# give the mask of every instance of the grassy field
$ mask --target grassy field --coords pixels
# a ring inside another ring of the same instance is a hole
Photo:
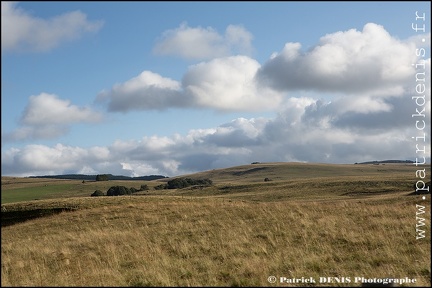
[[[283,163],[265,163],[213,170],[186,176],[213,179],[214,186],[166,190],[147,190],[132,196],[100,197],[88,197],[96,188],[105,191],[113,184],[139,188],[142,183],[155,187],[168,179],[156,181],[90,182],[2,177],[2,216],[15,211],[24,214],[28,212],[63,208],[58,213],[3,227],[1,232],[2,250],[2,286],[272,286],[360,286],[360,283],[326,283],[306,284],[268,283],[268,276],[292,278],[312,277],[318,282],[320,277],[338,277],[393,278],[416,278],[416,284],[403,286],[430,286],[431,279],[430,201],[423,201],[421,196],[408,196],[416,179],[412,165],[338,165]],[[416,214],[420,211],[426,211],[423,229],[427,231],[424,238],[416,239]],[[265,182],[264,177],[273,180]]]
[[[25,201],[49,199],[67,198],[74,197],[81,197],[90,196],[96,189],[105,192],[112,186],[119,185],[139,189],[141,184],[146,184],[151,188],[160,184],[153,181],[92,181],[72,180],[67,180],[43,178],[28,178],[6,177],[2,177],[2,189],[1,202],[2,204]]]
[[[94,181],[64,180],[41,178],[28,178],[2,177],[2,187],[1,204],[23,201],[90,196],[96,190],[107,191],[109,187],[117,185],[138,188],[143,184],[147,184],[151,190],[137,194],[155,195],[188,196],[207,196],[226,197],[246,200],[267,201],[274,201],[298,199],[311,200],[335,198],[340,198],[344,199],[350,196],[362,196],[411,191],[416,179],[415,168],[412,164],[362,165],[340,165],[293,163],[262,163],[222,169],[217,169],[189,175],[183,175],[183,177],[202,178],[210,178],[215,185],[201,189],[192,188],[177,190],[153,190],[154,187],[171,179],[170,178],[154,181]],[[264,182],[264,178],[268,178],[272,181]]]

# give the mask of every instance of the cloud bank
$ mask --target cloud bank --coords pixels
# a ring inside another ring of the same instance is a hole
[[[137,76],[100,93],[96,100],[107,105],[108,112],[128,112],[134,110],[181,108],[213,109],[219,111],[274,111],[279,113],[273,118],[238,118],[215,127],[191,130],[185,135],[176,134],[169,137],[145,136],[138,140],[123,141],[119,140],[106,146],[97,146],[87,149],[59,144],[52,147],[41,145],[29,145],[22,148],[13,148],[2,152],[2,170],[4,174],[19,175],[77,173],[109,173],[135,176],[153,174],[160,174],[170,176],[254,162],[289,161],[344,163],[391,159],[412,160],[416,157],[416,143],[411,139],[418,133],[413,115],[418,107],[412,97],[417,89],[416,72],[427,71],[423,82],[425,131],[430,131],[430,59],[418,54],[418,38],[399,40],[388,34],[382,26],[370,23],[360,31],[355,30],[341,31],[326,35],[308,51],[302,51],[300,43],[289,43],[262,65],[248,56],[220,56],[189,66],[180,82],[146,70]],[[59,114],[65,115],[63,124],[94,120],[88,110],[78,108],[51,95],[42,94],[31,99],[21,119],[23,125],[47,127]],[[430,140],[426,145],[426,157],[430,160]],[[33,117],[50,109],[44,118]],[[412,63],[421,63],[418,68]],[[327,97],[319,97],[324,92]]]
[[[170,137],[146,136],[138,140],[123,141],[119,140],[105,147],[96,146],[86,149],[58,144],[52,147],[41,145],[28,145],[21,149],[13,148],[2,153],[2,169],[9,174],[25,176],[36,174],[89,173],[108,173],[134,176],[154,174],[173,176],[204,170],[244,164],[256,161],[292,161],[338,163],[351,163],[381,159],[413,159],[416,147],[411,138],[415,129],[411,114],[408,94],[400,103],[396,101],[389,104],[399,107],[397,112],[404,113],[402,119],[395,122],[393,112],[382,112],[370,115],[359,113],[334,114],[337,105],[332,102],[303,98],[291,98],[277,117],[272,119],[260,118],[239,118],[214,128],[190,130],[186,135],[174,135]],[[426,146],[430,160],[430,142]]]

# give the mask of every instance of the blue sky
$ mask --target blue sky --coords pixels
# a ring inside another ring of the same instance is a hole
[[[430,158],[430,137],[427,142],[425,155],[418,155],[412,137],[420,134],[411,115],[417,107],[411,97],[417,85],[415,75],[422,69],[426,71],[425,118],[430,132],[430,2],[122,2],[2,2],[2,82],[1,86],[2,122],[2,175],[20,176],[75,173],[91,174],[106,173],[131,176],[158,174],[171,176],[253,162],[290,161],[336,163],[351,163],[372,160]],[[413,31],[412,22],[425,26],[425,31]],[[427,20],[416,19],[416,11]],[[412,63],[424,63],[415,69]]]

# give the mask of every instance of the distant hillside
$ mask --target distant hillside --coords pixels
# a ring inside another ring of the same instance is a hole
[[[66,174],[62,175],[56,175],[34,176],[29,176],[29,178],[45,178],[60,179],[81,180],[93,181],[96,180],[96,175],[71,174]],[[108,180],[141,180],[148,181],[167,178],[166,176],[160,175],[152,175],[135,177],[131,177],[119,175],[105,174],[108,175]]]
[[[399,163],[380,165],[371,164],[367,165],[315,163],[283,162],[261,162],[255,164],[251,164],[222,168],[175,176],[169,178],[165,177],[151,181],[130,181],[139,177],[121,177],[128,180],[96,181],[96,177],[105,176],[106,174],[93,175],[88,182],[82,175],[71,175],[76,179],[64,179],[67,175],[48,176],[52,178],[57,177],[59,179],[35,178],[2,177],[2,204],[22,201],[41,200],[52,198],[88,197],[97,190],[104,192],[114,185],[124,186],[138,189],[145,184],[148,189],[138,193],[142,195],[163,196],[191,196],[239,199],[250,201],[263,201],[267,202],[291,200],[295,201],[324,200],[379,196],[387,197],[407,194],[414,190],[413,185],[418,180],[413,172],[413,164]],[[199,180],[211,180],[211,185],[196,183],[191,184],[187,178],[200,182]],[[424,166],[426,175],[430,175],[430,165]],[[183,184],[184,180],[190,185],[169,185],[174,183]],[[176,189],[165,189],[165,185],[169,186]],[[154,176],[140,179],[154,179]]]
[[[376,175],[387,174],[389,170],[393,173],[411,171],[411,165],[407,165],[406,162],[393,164],[379,171],[375,165],[336,164],[316,163],[286,162],[262,162],[258,163],[210,170],[180,176],[195,179],[211,179],[215,185],[222,183],[234,183],[237,185],[243,184],[260,183],[264,183],[266,178],[273,181],[296,181],[302,179],[309,182],[311,179],[333,177],[336,175],[339,177],[357,177],[365,175]],[[159,180],[157,181],[166,182],[179,176]]]
[[[399,163],[414,163],[414,161],[410,160],[386,160],[382,161],[370,161],[366,162],[356,163],[354,164],[382,164]]]

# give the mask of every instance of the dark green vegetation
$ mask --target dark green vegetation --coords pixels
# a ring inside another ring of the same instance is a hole
[[[162,184],[155,187],[156,190],[167,189],[180,189],[192,186],[198,186],[201,188],[211,186],[213,182],[209,179],[208,178],[204,179],[197,179],[185,178],[179,177],[181,178],[176,178],[168,181],[166,184]]]
[[[136,192],[137,192],[137,190],[133,188],[130,188],[130,189],[124,186],[113,186],[109,188],[106,194],[108,196],[117,196],[126,195],[130,195]]]

